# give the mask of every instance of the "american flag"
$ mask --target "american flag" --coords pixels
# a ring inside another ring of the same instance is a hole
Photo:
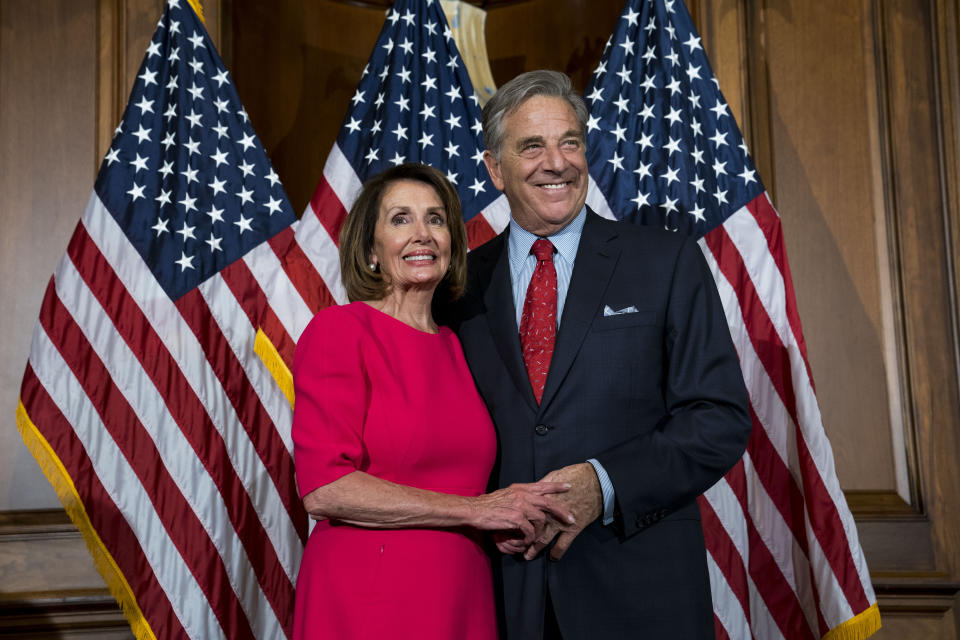
[[[347,301],[340,280],[337,244],[340,228],[364,180],[401,162],[424,162],[440,169],[456,187],[463,206],[470,247],[474,247],[497,235],[510,221],[506,198],[493,186],[482,160],[482,131],[480,106],[438,0],[397,0],[388,14],[349,106],[338,139],[331,150],[317,188],[284,253],[284,263],[293,285],[288,304],[275,304],[286,332],[275,335],[265,329],[261,352],[283,388],[292,395],[292,383],[288,368],[292,360],[292,347],[272,349],[277,339],[291,346],[315,312],[326,306]]]
[[[253,348],[257,330],[278,325],[269,303],[288,279],[272,245],[283,246],[296,217],[245,112],[223,64],[194,9],[186,0],[168,0],[82,217],[45,293],[21,390],[17,424],[87,543],[97,566],[139,638],[276,638],[291,634],[294,580],[307,533],[307,520],[295,490],[290,433],[291,407]]]
[[[712,72],[700,40],[682,0],[630,0],[621,14],[585,94],[589,110],[587,149],[592,181],[587,203],[601,215],[635,223],[660,226],[697,237],[720,292],[749,393],[754,430],[743,459],[699,500],[707,547],[717,638],[819,638],[842,629],[843,638],[865,638],[880,626],[876,600],[851,513],[836,478],[831,448],[824,432],[799,319],[778,216],[756,172],[740,132]]]

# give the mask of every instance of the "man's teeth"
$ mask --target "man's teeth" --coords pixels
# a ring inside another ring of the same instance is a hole
[[[412,256],[403,257],[405,261],[431,261],[435,259],[434,256],[428,255],[416,255]]]
[[[540,185],[544,188],[551,189],[558,189],[562,188],[566,186],[566,183],[561,183],[559,184],[546,184]]]

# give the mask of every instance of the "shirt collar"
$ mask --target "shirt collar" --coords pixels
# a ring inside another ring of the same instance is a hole
[[[547,237],[554,246],[559,254],[570,264],[574,263],[586,217],[586,204],[571,222],[559,231]],[[512,219],[509,224],[508,249],[511,271],[517,273],[529,254],[533,243],[540,237],[524,229]]]

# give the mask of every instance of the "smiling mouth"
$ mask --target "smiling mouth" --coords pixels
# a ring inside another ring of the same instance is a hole
[[[542,184],[538,186],[541,188],[552,190],[559,190],[565,188],[571,184],[568,182],[561,183],[554,183]]]
[[[432,262],[436,260],[436,256],[424,254],[405,256],[402,260],[409,262]]]

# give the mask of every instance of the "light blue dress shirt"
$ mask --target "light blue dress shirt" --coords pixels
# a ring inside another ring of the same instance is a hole
[[[511,219],[508,240],[508,256],[517,325],[519,329],[526,292],[537,263],[536,258],[530,252],[533,244],[539,237],[524,229]],[[558,328],[562,319],[564,306],[586,217],[585,205],[578,215],[566,226],[556,233],[547,237],[556,249],[553,259],[557,275],[557,285],[558,289],[557,308]],[[606,471],[596,459],[587,460],[596,471],[601,486],[603,501],[602,523],[608,526],[613,520],[615,493],[612,483]]]

